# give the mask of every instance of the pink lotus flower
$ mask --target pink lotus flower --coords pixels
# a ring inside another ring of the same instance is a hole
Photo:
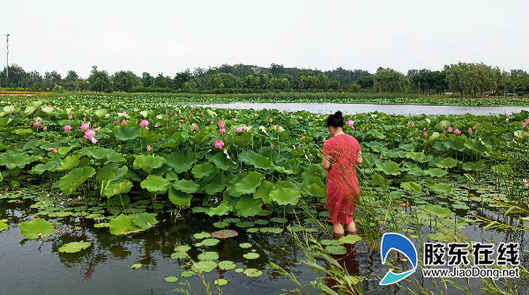
[[[280,126],[276,124],[275,126],[275,130],[278,131],[280,130]]]
[[[65,125],[64,127],[64,131],[68,133],[69,132],[71,132],[72,128],[70,125]]]
[[[71,114],[69,114],[68,117],[69,120],[72,120],[73,119],[73,115]]]
[[[415,122],[413,120],[410,125],[412,125],[410,126],[414,128],[415,126]]]
[[[43,124],[39,121],[37,121],[33,123],[33,127],[41,127],[42,125]]]
[[[523,121],[522,126],[524,129],[527,125],[527,123],[525,122],[524,123]]]
[[[270,145],[270,149],[272,149],[273,150],[275,146],[272,142]]]
[[[468,134],[472,134],[473,131],[472,128],[469,127],[468,130]]]
[[[182,129],[182,125],[183,124],[179,123],[179,129]]]
[[[91,141],[93,144],[97,144],[98,140],[94,137],[93,138],[92,136]]]
[[[349,120],[348,119],[347,124],[349,127],[353,127],[354,125],[354,121],[353,120]]]
[[[455,135],[460,135],[461,133],[462,132],[458,129],[455,129],[454,132]]]
[[[448,132],[451,133],[453,132],[453,129],[450,125],[448,128]]]
[[[124,119],[123,119],[120,124],[123,126],[125,126],[127,123],[128,122]]]
[[[47,125],[46,127],[45,125],[43,128],[43,131],[47,131],[48,129]]]
[[[426,139],[428,136],[428,135],[427,131],[425,131],[424,130],[423,135]]]
[[[304,140],[305,138],[304,134],[302,137],[301,135],[301,140]]]
[[[148,152],[152,151],[152,148],[150,144],[147,144],[146,148]]]
[[[198,131],[199,130],[199,126],[198,125],[194,125],[194,131]]]
[[[226,129],[225,128],[221,128],[220,130],[219,128],[219,134],[223,135],[224,134],[226,133]]]
[[[234,121],[238,121],[238,119],[236,118],[234,118]]]
[[[273,122],[273,118],[270,117],[269,119],[269,123],[272,123]]]
[[[219,121],[218,122],[217,124],[219,128],[225,128],[226,124],[225,121],[221,121],[223,120]]]
[[[223,149],[224,145],[224,142],[221,140],[216,140],[215,143],[215,148],[219,149]]]
[[[48,151],[50,151],[54,153],[57,153],[57,149],[55,148],[48,148]]]
[[[89,129],[85,131],[84,138],[90,139],[95,138],[93,137],[97,134],[96,133],[94,130],[90,129]]]
[[[90,127],[89,123],[84,123],[80,125],[80,129],[84,131],[87,131]]]
[[[442,133],[445,134],[448,132],[445,130],[443,130]]]
[[[141,120],[139,124],[140,127],[142,128],[146,128],[149,124],[150,123],[146,120]]]
[[[511,116],[512,115],[508,113],[507,115],[506,113],[506,117],[508,120]]]

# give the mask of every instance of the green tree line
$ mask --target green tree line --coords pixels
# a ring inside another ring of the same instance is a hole
[[[262,67],[241,64],[207,68],[198,68],[193,71],[187,70],[171,76],[160,73],[154,76],[145,71],[140,77],[131,71],[119,71],[112,75],[94,66],[87,78],[82,78],[74,71],[69,71],[65,77],[54,71],[42,74],[36,71],[26,72],[22,67],[15,65],[9,66],[9,76],[7,80],[5,68],[0,74],[0,87],[11,89],[22,89],[42,91],[83,91],[87,90],[102,92],[120,91],[131,92],[171,92],[175,91],[188,92],[232,93],[278,91],[368,91],[410,93],[439,94],[450,92],[467,96],[502,95],[529,95],[529,75],[527,71],[518,69],[506,71],[480,63],[460,63],[447,65],[440,71],[425,69],[411,69],[405,74],[390,68],[379,68],[374,74],[364,70],[348,70],[341,68],[329,71],[323,71],[311,69],[289,68],[274,63],[269,67]]]

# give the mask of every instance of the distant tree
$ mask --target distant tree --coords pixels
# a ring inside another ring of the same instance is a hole
[[[184,86],[184,84],[192,79],[193,79],[193,77],[189,70],[186,70],[186,71],[178,73],[177,73],[173,79],[172,88],[177,89],[182,89]]]
[[[62,79],[60,74],[57,72],[55,71],[51,71],[53,72],[46,72],[44,75],[44,88],[47,90],[52,90],[52,89],[56,84],[59,85],[62,83]]]
[[[403,74],[395,70],[388,68],[379,68],[376,73],[374,77],[374,87],[377,91],[384,92],[402,92],[406,90],[408,85],[407,77]]]
[[[374,88],[374,75],[370,74],[360,78],[357,82],[359,86],[363,89],[369,89]]]
[[[112,86],[114,90],[121,91],[129,92],[130,91],[135,87],[142,85],[140,78],[136,76],[133,72],[129,71],[119,71],[121,72],[117,72],[111,77],[112,82]]]
[[[75,71],[71,70],[70,69],[65,77],[62,82],[62,87],[63,85],[64,89],[71,91],[74,90],[79,90],[79,77],[77,73]]]
[[[27,89],[36,91],[43,90],[44,88],[42,75],[38,72],[37,71],[34,71],[27,73],[24,83],[24,88],[28,88]]]
[[[4,69],[0,74],[0,83],[1,87],[15,88],[19,88],[24,87],[24,82],[26,78],[26,73],[23,68],[15,64],[9,66],[8,81],[7,79],[7,75],[5,67]]]
[[[88,79],[89,89],[93,91],[102,92],[108,92],[112,91],[112,84],[109,76],[107,72],[105,71],[101,71],[97,70],[97,66],[93,66],[91,73]]]
[[[164,76],[161,72],[155,79],[153,85],[154,87],[159,88],[168,88],[171,86],[172,82],[171,78]]]
[[[147,72],[143,72],[142,74],[142,78],[141,78],[143,86],[146,87],[151,87],[154,83],[154,79],[156,79]]]
[[[285,66],[273,63],[272,63],[270,67],[270,72],[273,76],[277,76],[284,73],[284,67]]]
[[[446,78],[449,88],[453,91],[459,92],[464,95],[471,95],[473,96],[482,95],[486,92],[492,91],[496,91],[497,87],[498,77],[501,73],[499,69],[488,66],[481,63],[460,63],[451,65],[445,70],[446,74]]]

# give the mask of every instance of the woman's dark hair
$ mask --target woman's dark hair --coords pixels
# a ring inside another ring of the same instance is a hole
[[[341,111],[337,111],[335,114],[329,115],[328,119],[327,120],[327,127],[332,126],[336,128],[337,127],[343,127],[344,125],[344,119]]]

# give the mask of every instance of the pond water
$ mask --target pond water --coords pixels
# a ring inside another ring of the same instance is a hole
[[[186,214],[179,219],[167,218],[154,228],[146,232],[123,237],[111,235],[107,229],[95,229],[86,221],[77,228],[48,241],[26,240],[20,233],[17,223],[25,219],[34,212],[25,205],[0,199],[0,219],[9,219],[9,229],[1,233],[0,246],[0,258],[2,269],[0,280],[0,294],[78,294],[82,295],[105,294],[182,294],[177,291],[184,286],[163,282],[166,276],[179,276],[186,266],[170,257],[176,244],[193,244],[193,234],[202,231],[215,231],[211,221],[203,214]],[[208,273],[206,277],[211,282],[218,278],[225,278],[231,281],[224,289],[224,294],[279,294],[295,287],[292,282],[272,272],[269,262],[273,262],[294,273],[299,280],[306,283],[314,279],[316,275],[300,261],[306,258],[287,234],[246,233],[244,229],[235,228],[241,234],[237,237],[224,240],[212,250],[218,251],[221,260],[231,260],[237,263],[237,267],[258,269],[264,272],[261,277],[249,279],[245,275],[231,271],[224,273],[218,270]],[[379,253],[371,249],[362,241],[349,248],[345,256],[335,257],[356,275],[384,274],[388,267],[381,265]],[[516,241],[521,243],[521,248],[526,250],[529,246],[524,232],[499,232],[486,230],[473,223],[463,230],[470,240],[481,241]],[[377,281],[372,280],[362,285],[365,294],[408,294],[405,290],[394,286],[380,287]],[[77,254],[63,254],[58,252],[58,247],[64,243],[82,240],[92,241],[92,247]],[[241,257],[246,251],[237,246],[243,242],[251,242],[261,257],[255,260],[248,260]],[[198,276],[188,279],[191,294],[205,294]],[[413,276],[424,288],[432,288],[432,281],[425,279],[417,272]],[[475,292],[480,293],[479,281],[471,280],[470,285]],[[498,218],[494,212],[483,210],[482,216]],[[449,294],[465,294],[455,289],[449,285]],[[144,266],[137,270],[131,270],[131,264],[140,263]],[[79,225],[78,220],[70,219],[71,225]],[[461,211],[461,217],[470,212]],[[195,251],[190,254],[195,257],[199,253]],[[526,256],[521,263],[527,265]],[[528,283],[518,282],[523,285]]]
[[[215,108],[236,109],[253,109],[257,110],[268,109],[275,109],[288,112],[305,111],[321,114],[328,114],[333,113],[339,110],[346,114],[351,114],[375,112],[381,112],[389,114],[402,115],[418,115],[422,114],[431,115],[460,115],[467,114],[481,115],[498,114],[517,113],[523,110],[529,111],[529,106],[523,107],[510,106],[504,107],[488,107],[466,106],[440,106],[418,105],[391,105],[369,104],[355,104],[333,103],[262,103],[234,102],[236,103],[197,105],[198,106],[206,106]]]

